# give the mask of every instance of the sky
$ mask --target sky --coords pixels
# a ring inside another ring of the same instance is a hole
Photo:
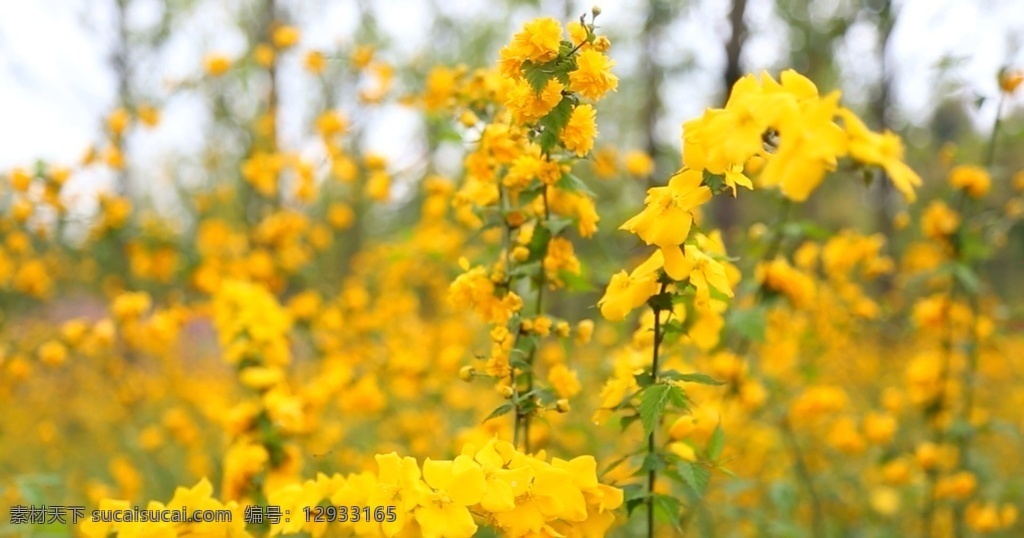
[[[64,164],[76,161],[98,136],[101,119],[115,103],[116,88],[109,62],[114,26],[114,0],[0,0],[0,173],[13,166],[30,166],[37,158]],[[935,67],[944,56],[964,59],[952,76],[972,94],[995,95],[995,71],[1002,65],[1024,66],[1023,44],[1012,41],[1024,36],[1024,0],[897,0],[899,14],[889,58],[895,74],[895,102],[903,118],[925,118],[938,90]],[[700,114],[714,97],[725,59],[719,44],[729,35],[726,1],[701,1],[669,30],[664,54],[689,54],[695,58],[697,68],[669,85],[663,135],[672,136],[684,120]],[[231,23],[230,10],[239,0],[220,2],[205,1],[155,62],[140,69],[145,86],[158,97],[163,87],[198,73],[203,55],[211,50],[240,54],[245,42]],[[200,126],[205,119],[200,100],[179,95],[165,102],[164,120],[158,129],[132,137],[130,150],[135,162],[159,162],[170,150],[187,153],[202,143]],[[298,23],[304,30],[304,47],[324,47],[353,38],[357,10],[355,0],[293,0],[297,11],[316,15]],[[743,60],[749,71],[780,67],[785,55],[785,25],[774,16],[772,0],[750,0],[747,19],[752,33]],[[410,0],[375,3],[381,26],[396,39],[394,55],[411,57],[430,45],[423,21],[431,15],[427,3]],[[875,28],[861,23],[853,27],[837,55],[850,84],[846,95],[862,97],[879,74],[874,50]],[[381,110],[369,135],[370,148],[396,158],[413,153],[420,127],[415,114],[395,106]],[[642,14],[630,0],[602,1],[601,24],[618,35],[636,35]],[[511,14],[488,12],[489,3],[466,0],[443,1],[444,10],[465,18],[509,16],[510,31],[532,16],[522,8]],[[300,142],[302,107],[281,110],[282,132]],[[157,0],[134,0],[131,23],[144,26],[153,20]],[[614,45],[611,54],[619,63],[620,77],[637,67],[634,56],[617,57]],[[985,106],[975,118],[979,125],[990,125],[995,106]],[[285,83],[282,100],[305,91],[299,83]],[[296,72],[284,80],[301,80],[297,58],[284,68]],[[845,0],[821,0],[814,14]],[[586,11],[591,3],[577,2],[575,13]],[[102,188],[103,178],[97,178],[90,186]],[[540,0],[541,9],[557,3]],[[410,133],[406,140],[393,133]]]

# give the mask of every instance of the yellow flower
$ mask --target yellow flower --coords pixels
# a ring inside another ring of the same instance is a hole
[[[325,70],[326,66],[326,59],[323,53],[319,51],[314,50],[307,52],[304,58],[304,66],[310,73],[319,74]]]
[[[989,191],[991,187],[991,178],[988,172],[983,168],[976,166],[962,165],[954,168],[950,171],[949,180],[951,186],[966,191],[968,195],[976,199],[984,197]]]
[[[559,397],[564,398],[571,398],[580,392],[581,386],[576,373],[563,364],[557,364],[550,369],[547,377],[548,381]]]
[[[138,107],[136,112],[140,121],[148,127],[154,127],[159,124],[161,117],[159,109],[151,105],[143,104]]]
[[[961,471],[952,475],[940,478],[935,487],[935,496],[940,499],[963,499],[967,498],[973,494],[977,487],[977,479],[970,471]]]
[[[638,150],[634,150],[627,153],[625,157],[625,166],[627,171],[632,175],[636,177],[643,178],[650,176],[654,169],[654,163],[651,157],[645,152]]]
[[[524,25],[523,30],[515,35],[511,43],[507,46],[510,56],[520,61],[531,61],[537,63],[547,62],[557,57],[561,43],[562,31],[560,23],[552,18],[538,18]]]
[[[514,121],[519,124],[526,124],[534,122],[544,117],[562,100],[562,86],[556,79],[551,79],[540,92],[535,92],[532,86],[525,80],[515,81],[506,93],[504,103],[512,113]]]
[[[611,73],[611,69],[616,63],[594,49],[587,49],[581,51],[577,57],[577,69],[569,73],[570,83],[570,89],[588,99],[595,100],[601,99],[607,92],[616,90],[618,82],[618,77]]]
[[[1024,71],[1018,70],[1010,70],[1005,68],[1000,70],[998,80],[1001,90],[1008,94],[1012,94],[1024,81]]]
[[[121,107],[119,107],[110,114],[107,119],[107,127],[111,134],[115,136],[120,136],[125,131],[128,126],[130,121],[130,117],[127,110]]]
[[[574,47],[579,46],[587,40],[589,33],[586,27],[578,21],[573,21],[567,24],[567,29],[570,37],[570,41]]]
[[[275,47],[279,49],[286,49],[295,45],[300,40],[300,32],[295,26],[283,25],[276,28],[273,32],[272,37],[272,41]]]
[[[360,45],[354,49],[351,55],[351,61],[354,67],[358,69],[363,69],[369,66],[374,57],[376,51],[371,45]]]
[[[54,340],[50,340],[39,347],[38,353],[40,361],[50,366],[57,366],[65,362],[67,355],[67,350],[65,346],[59,342]]]
[[[849,147],[850,155],[855,159],[866,164],[880,166],[885,170],[893,184],[904,196],[908,202],[913,202],[916,198],[914,189],[922,184],[921,178],[902,161],[904,150],[902,142],[897,135],[887,130],[881,135],[870,131],[858,117],[849,110],[840,108],[836,114],[843,119],[846,132],[849,138]]]
[[[584,345],[590,342],[594,329],[594,321],[589,319],[584,319],[577,324],[575,336],[575,343],[578,345]]]
[[[468,537],[475,534],[477,526],[468,507],[478,504],[485,494],[487,487],[484,471],[477,462],[467,455],[460,455],[453,461],[433,461],[428,458],[423,465],[423,479],[432,490],[424,493],[414,513],[424,537]]]
[[[960,227],[960,218],[957,212],[940,200],[933,200],[925,210],[921,218],[921,224],[924,235],[932,239],[941,239],[954,233]]]
[[[641,306],[652,296],[658,293],[657,270],[664,265],[664,258],[660,250],[654,253],[650,258],[627,275],[625,270],[613,275],[604,295],[598,303],[602,316],[611,321],[618,321],[624,319],[629,312]]]
[[[848,148],[845,133],[832,120],[836,113],[839,96],[837,91],[822,99],[816,99],[799,108],[799,112],[779,121],[779,145],[775,153],[769,160],[760,176],[762,183],[766,185],[778,185],[783,194],[789,199],[800,202],[804,201],[821,182],[826,172],[834,170],[837,165],[837,158],[846,154]]]
[[[685,260],[686,268],[681,271],[686,273],[690,283],[696,288],[696,302],[700,305],[706,305],[710,299],[710,287],[714,288],[719,292],[729,297],[734,295],[723,265],[692,245],[685,245]],[[668,261],[666,261],[666,271],[675,279],[681,279],[668,270]]]
[[[260,43],[253,49],[253,56],[258,65],[267,68],[271,67],[274,63],[276,58],[276,52],[272,47],[264,43]]]
[[[211,53],[204,58],[204,70],[211,76],[217,77],[222,75],[230,69],[232,62],[227,56],[221,54]]]
[[[388,454],[375,456],[378,467],[377,486],[371,492],[365,504],[372,506],[396,506],[396,519],[392,521],[386,521],[382,523],[382,530],[386,536],[395,536],[406,526],[409,516],[414,508],[419,505],[424,491],[424,487],[420,478],[420,470],[414,458],[408,457],[401,458],[393,452]]]
[[[593,106],[588,104],[581,104],[573,110],[568,122],[561,132],[561,139],[566,148],[580,157],[584,156],[592,149],[597,132],[596,123],[596,112]]]
[[[680,245],[687,239],[694,218],[692,211],[712,198],[712,193],[709,187],[701,185],[703,178],[701,171],[684,169],[670,179],[668,186],[651,188],[646,199],[644,210],[624,223],[620,228],[637,234],[648,244],[666,248]]]

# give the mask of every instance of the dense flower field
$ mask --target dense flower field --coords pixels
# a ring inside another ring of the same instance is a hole
[[[179,188],[183,210],[160,215],[126,187],[100,194],[93,218],[72,219],[64,187],[95,171],[124,172],[127,135],[160,123],[158,107],[136,102],[110,112],[103,139],[79,163],[39,163],[0,172],[0,472],[1,534],[108,536],[901,536],[1020,536],[1018,509],[1024,499],[1024,408],[1022,311],[992,286],[986,267],[1024,217],[1024,174],[999,166],[998,121],[980,153],[939,154],[940,175],[921,177],[904,159],[904,142],[891,131],[875,132],[833,91],[792,70],[748,75],[736,82],[726,103],[680,125],[678,171],[656,178],[650,156],[636,150],[619,157],[601,131],[602,99],[620,84],[596,10],[571,23],[544,17],[525,23],[488,67],[435,66],[414,93],[393,90],[401,70],[364,45],[331,52],[304,49],[300,30],[279,24],[243,58],[211,54],[187,87],[228,110],[224,97],[250,76],[274,74],[277,58],[297,54],[311,78],[350,85],[353,105],[325,107],[307,127],[321,147],[314,157],[284,148],[276,136],[274,90],[252,116],[223,128],[244,140],[240,159],[212,151],[200,166],[201,186]],[[409,182],[383,157],[361,149],[366,110],[396,100],[430,118],[436,137],[457,141],[464,152],[457,176],[429,169]],[[800,216],[819,190],[839,182],[857,186],[885,181],[902,204],[888,236],[856,223],[832,230]],[[707,207],[720,197],[755,197],[771,218],[729,238],[715,228]],[[1023,75],[1005,70],[998,99],[1011,99]],[[635,201],[625,216],[610,208],[609,196]],[[617,183],[647,196],[622,196]]]

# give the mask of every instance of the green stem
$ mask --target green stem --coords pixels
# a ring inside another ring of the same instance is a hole
[[[980,307],[978,293],[968,290],[971,324],[966,335],[967,364],[961,380],[964,393],[964,400],[960,418],[967,427],[957,437],[958,469],[971,471],[971,442],[974,434],[970,426],[971,416],[973,412],[975,395],[974,389],[978,360],[976,330]],[[1001,117],[1006,94],[1001,94],[987,148],[984,164],[990,173],[994,164],[996,144],[1001,122]],[[960,538],[967,535],[965,516],[965,507],[962,502],[954,506],[954,536]],[[967,196],[964,192],[961,207],[962,217],[965,228],[969,220],[972,204],[966,203]],[[962,258],[962,250],[958,247],[956,251],[958,258]],[[952,339],[949,346],[952,348]]]
[[[990,169],[994,163],[995,152],[997,135],[1001,125],[1001,116],[1006,94],[1001,94],[998,104],[995,118],[988,146],[984,163],[986,168]]]
[[[652,350],[651,382],[652,386],[658,382],[659,362],[659,349],[663,335],[661,331],[660,320],[661,309],[652,306],[654,314],[654,334]],[[654,493],[657,473],[653,468],[648,470],[648,492],[646,500],[647,508],[647,538],[654,538]],[[657,424],[648,435],[647,448],[648,455],[654,454],[656,450],[656,436]],[[668,284],[663,282],[660,288],[659,295],[664,294]]]
[[[808,468],[801,449],[787,417],[784,416],[780,422],[780,428],[794,461],[794,466],[799,480],[806,490],[811,502],[812,536],[818,538],[826,536],[824,516],[820,498],[814,485],[813,478]]]

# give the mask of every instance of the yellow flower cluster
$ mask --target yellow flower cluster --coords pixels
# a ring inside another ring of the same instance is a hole
[[[683,162],[686,167],[722,176],[734,193],[737,184],[751,189],[752,183],[744,173],[754,158],[767,160],[760,174],[760,183],[766,187],[777,186],[787,198],[801,203],[819,186],[826,173],[836,169],[840,158],[848,155],[860,163],[884,168],[897,188],[912,202],[915,187],[921,184],[920,178],[902,162],[903,148],[899,138],[890,132],[879,135],[868,130],[853,113],[839,106],[839,91],[822,97],[813,82],[789,69],[776,80],[766,73],[759,79],[749,75],[737,81],[724,108],[707,110],[702,117],[685,123],[683,130]]]
[[[214,322],[217,329],[219,342],[224,349],[225,359],[232,364],[249,363],[277,367],[285,366],[291,361],[287,337],[292,321],[288,314],[265,288],[253,283],[242,281],[225,281],[214,296],[212,305]]]

